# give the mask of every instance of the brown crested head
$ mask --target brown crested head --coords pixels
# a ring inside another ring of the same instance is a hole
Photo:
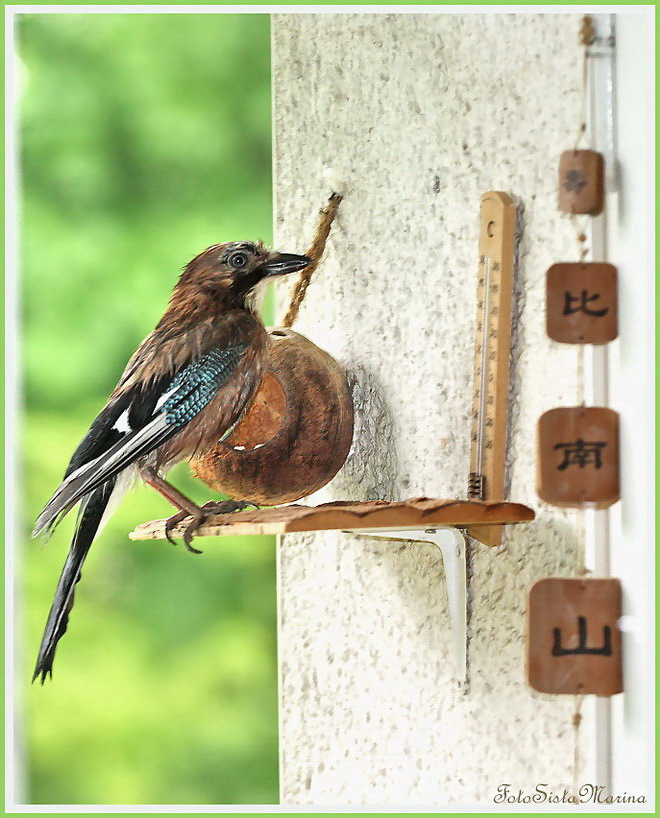
[[[224,301],[227,305],[246,306],[246,301],[260,282],[269,277],[295,272],[303,269],[311,262],[306,256],[282,253],[269,250],[262,242],[242,242],[227,242],[209,247],[189,262],[185,268],[175,288],[174,297],[185,290],[189,295],[193,292],[218,300]]]

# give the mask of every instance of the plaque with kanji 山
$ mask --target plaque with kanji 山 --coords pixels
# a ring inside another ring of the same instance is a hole
[[[547,272],[546,301],[546,323],[548,336],[557,342],[579,344],[604,344],[616,339],[618,331],[617,302],[617,272],[614,266],[604,263],[575,262],[554,264]]]
[[[593,150],[576,150],[562,152],[559,167],[559,189],[558,206],[561,211],[576,214],[586,214],[594,216],[602,212],[604,204],[604,160],[602,155]]]
[[[536,582],[531,588],[529,596],[527,668],[529,685],[539,692],[558,694],[593,694],[607,696],[622,692],[621,634],[618,625],[621,614],[621,583],[615,579],[546,578]]]
[[[619,499],[619,428],[618,413],[605,407],[582,407],[555,408],[543,414],[538,423],[537,492],[544,501],[557,506],[607,508]]]

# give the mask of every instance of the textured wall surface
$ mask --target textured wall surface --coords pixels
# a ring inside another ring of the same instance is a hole
[[[581,525],[579,514],[542,505],[534,491],[536,421],[545,409],[577,403],[582,397],[576,348],[548,341],[544,325],[544,275],[551,263],[576,258],[574,234],[556,210],[556,167],[560,151],[574,142],[579,106],[580,56],[576,43],[577,15],[384,15],[296,14],[274,16],[275,175],[278,244],[286,250],[304,250],[330,185],[341,179],[347,194],[329,244],[326,261],[310,287],[295,328],[337,357],[348,368],[357,412],[354,447],[343,470],[314,500],[465,496],[468,467],[479,198],[488,189],[508,190],[524,207],[519,269],[510,456],[510,499],[532,505],[539,515],[535,523],[509,530],[505,545],[493,550],[472,542],[470,690],[462,693],[455,683],[442,560],[431,545],[390,542],[335,533],[285,537],[280,546],[280,614],[282,801],[291,804],[399,804],[491,803],[500,783],[529,791],[542,782],[559,791],[572,783],[572,700],[534,694],[526,685],[524,640],[527,591],[537,577],[572,573]],[[582,757],[589,759],[587,719]]]

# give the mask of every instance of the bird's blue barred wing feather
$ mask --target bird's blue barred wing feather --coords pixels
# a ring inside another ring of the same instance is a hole
[[[245,351],[245,346],[233,344],[221,349],[213,349],[201,358],[189,365],[176,376],[167,392],[172,394],[161,404],[168,424],[177,429],[185,425],[197,415],[214,397],[219,387],[235,369]]]
[[[70,466],[65,479],[43,510],[35,523],[34,536],[44,531],[50,532],[80,499],[167,441],[190,422],[208,405],[222,385],[235,370],[247,348],[243,343],[231,343],[219,348],[214,348],[183,368],[172,378],[154,383],[134,392],[127,402],[122,395],[120,407],[106,407],[93,424],[77,451],[82,452],[74,466]],[[83,460],[84,453],[93,455],[90,460]],[[152,411],[145,412],[145,403]],[[107,440],[108,446],[103,450],[103,444]],[[137,418],[139,425],[134,425]]]

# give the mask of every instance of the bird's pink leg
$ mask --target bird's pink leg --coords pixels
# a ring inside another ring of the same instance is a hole
[[[173,544],[175,543],[170,534],[171,530],[188,516],[192,518],[191,524],[184,530],[183,539],[186,546],[191,552],[198,554],[203,553],[190,545],[195,531],[203,521],[206,515],[202,508],[164,479],[153,469],[142,469],[142,477],[145,482],[157,491],[180,511],[166,520],[165,527],[165,535],[167,540]]]
[[[151,486],[170,502],[174,506],[182,511],[186,511],[189,516],[200,510],[198,505],[159,475],[154,469],[143,469],[141,475],[144,482]]]

